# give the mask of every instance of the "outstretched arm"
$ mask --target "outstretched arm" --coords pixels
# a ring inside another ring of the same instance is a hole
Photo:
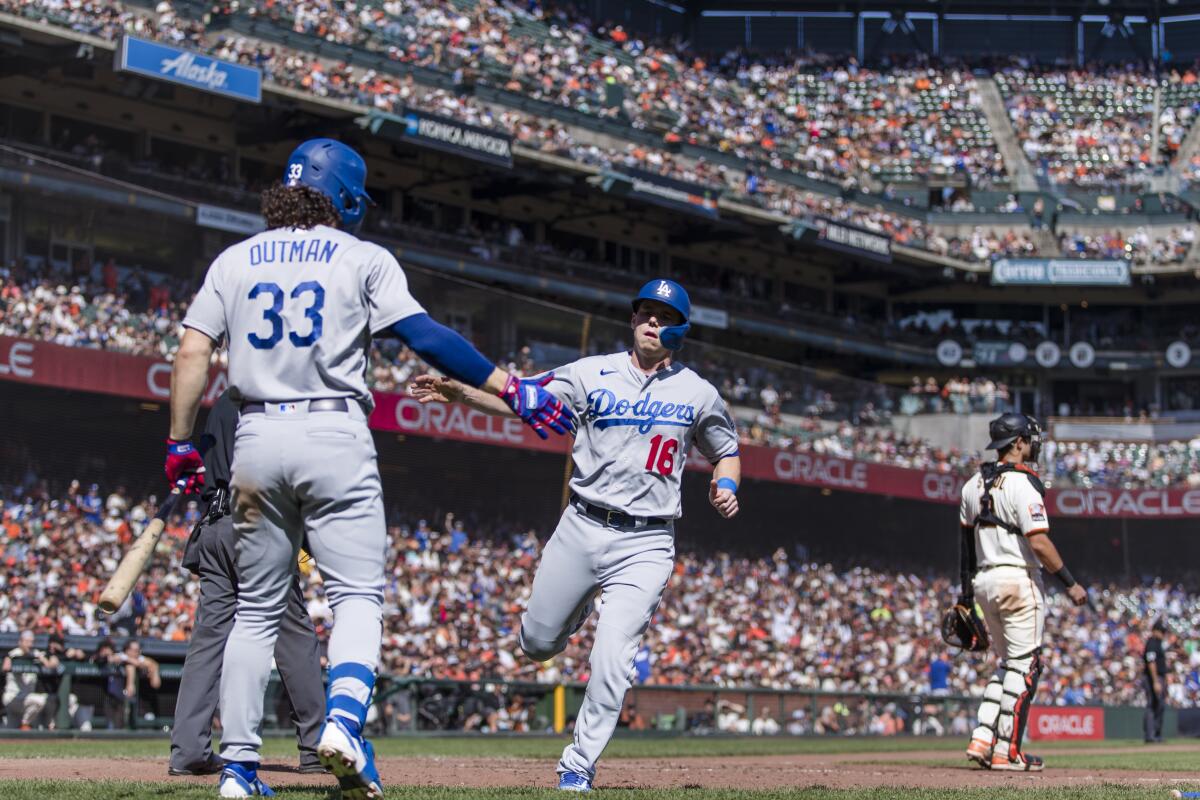
[[[458,333],[435,321],[422,312],[405,317],[394,324],[391,329],[427,362],[456,379],[464,387],[477,387],[484,393],[493,394],[513,415],[522,419],[543,439],[548,438],[546,427],[562,435],[575,430],[575,418],[571,410],[544,388],[553,375],[537,379],[524,379],[495,367]]]
[[[495,416],[516,416],[511,408],[498,396],[467,386],[461,382],[448,378],[424,374],[415,377],[408,387],[409,394],[423,404],[459,402],[475,410]]]

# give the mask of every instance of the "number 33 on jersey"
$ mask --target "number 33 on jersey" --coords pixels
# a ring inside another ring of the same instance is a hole
[[[283,228],[266,231],[227,249],[213,263],[188,312],[188,324],[216,340],[227,339],[230,352],[230,378],[246,400],[296,400],[335,396],[358,399],[369,410],[372,400],[365,382],[366,360],[364,339],[423,309],[408,292],[406,278],[394,257],[381,247],[332,228],[319,226],[309,230]]]
[[[737,430],[716,388],[678,361],[649,377],[635,367],[627,351],[585,358],[554,370],[554,380],[545,388],[574,409],[581,421],[573,448],[574,471],[570,488],[585,501],[640,517],[678,518],[681,512],[680,486],[686,459],[692,446],[711,463],[738,453]]]

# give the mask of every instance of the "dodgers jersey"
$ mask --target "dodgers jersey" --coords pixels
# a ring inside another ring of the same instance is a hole
[[[1015,470],[998,475],[992,487],[992,508],[998,518],[1019,528],[1023,535],[1017,535],[999,526],[979,524],[975,531],[975,544],[979,567],[1012,566],[1040,569],[1041,565],[1026,538],[1035,533],[1049,532],[1049,524],[1043,498],[1027,477]],[[971,527],[980,512],[980,502],[983,490],[983,477],[978,471],[962,488],[960,508],[960,524]]]
[[[358,400],[368,412],[374,404],[366,383],[370,336],[423,309],[409,292],[406,278],[396,259],[384,248],[325,225],[310,229],[282,228],[265,231],[226,249],[214,261],[182,324],[217,340],[228,337],[230,383],[237,399],[268,402],[340,397]]]
[[[595,505],[641,517],[678,518],[681,514],[681,477],[691,445],[712,463],[738,453],[738,439],[735,425],[715,387],[683,364],[674,363],[650,376],[637,369],[628,350],[617,353],[584,358],[555,370],[553,381],[545,388],[576,412],[579,422],[573,448],[574,471],[569,486],[580,498]]]

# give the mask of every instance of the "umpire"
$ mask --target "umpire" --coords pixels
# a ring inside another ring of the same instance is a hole
[[[1151,635],[1147,640],[1144,653],[1145,685],[1148,701],[1144,719],[1144,734],[1146,743],[1163,743],[1163,728],[1166,703],[1166,661],[1163,637],[1166,631],[1165,621],[1160,618],[1155,621],[1152,627]]]
[[[230,463],[239,413],[227,390],[210,410],[200,448],[204,455],[207,486],[204,497],[208,504],[204,516],[194,529],[186,545],[183,566],[201,578],[201,593],[195,624],[185,660],[171,738],[169,775],[196,775],[220,773],[224,762],[211,751],[212,718],[217,709],[225,644],[234,623],[238,587],[234,531],[230,509]],[[304,603],[300,580],[294,580],[275,649],[276,664],[289,699],[296,724],[301,773],[325,772],[315,751],[326,708],[318,640]]]

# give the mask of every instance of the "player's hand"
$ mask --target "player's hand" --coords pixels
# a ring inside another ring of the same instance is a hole
[[[408,393],[422,404],[433,403],[448,403],[460,399],[462,386],[449,378],[423,374],[415,377],[408,386]]]
[[[510,374],[505,387],[498,395],[508,405],[510,409],[528,425],[543,439],[549,439],[547,428],[561,435],[575,432],[576,422],[573,412],[545,388],[554,378],[554,373],[550,372],[540,378],[521,378]]]
[[[165,473],[172,486],[179,487],[184,494],[199,492],[204,488],[204,476],[205,468],[200,454],[190,441],[180,441],[168,439],[165,466]]]
[[[717,486],[717,481],[714,477],[710,482],[709,495],[709,502],[726,520],[738,514],[739,507],[736,495],[731,490]]]
[[[1076,583],[1066,591],[1073,604],[1077,607],[1081,607],[1088,603],[1089,598],[1086,589],[1080,584]]]

